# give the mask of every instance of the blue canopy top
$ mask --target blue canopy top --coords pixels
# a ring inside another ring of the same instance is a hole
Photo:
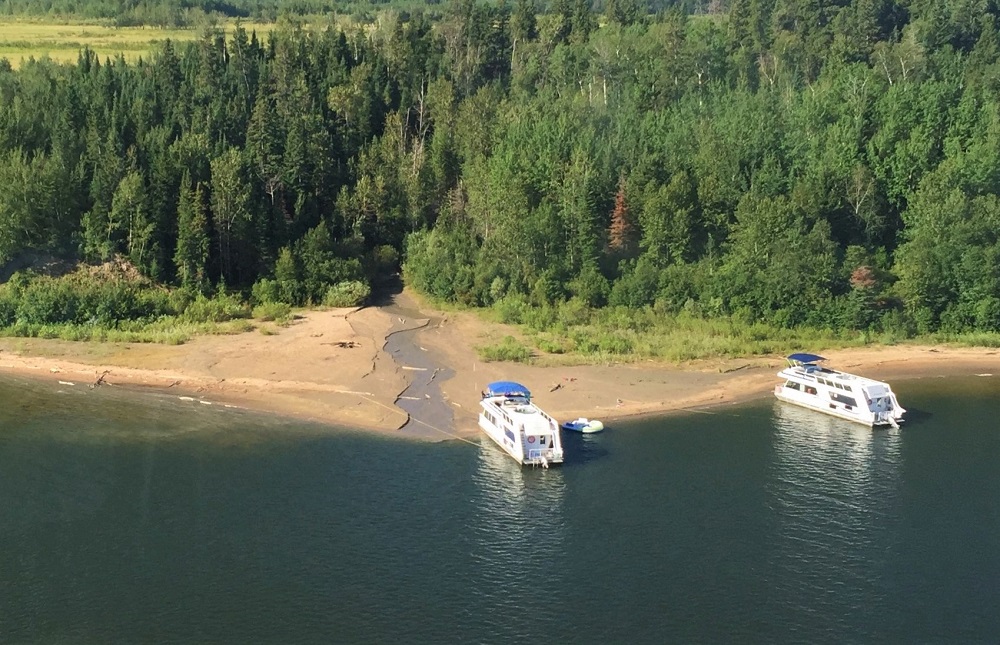
[[[802,363],[814,363],[814,362],[826,360],[824,357],[807,353],[794,353],[787,357],[788,360]]]
[[[529,390],[524,386],[516,382],[510,381],[496,381],[487,385],[487,396],[517,396],[530,398],[531,394]]]

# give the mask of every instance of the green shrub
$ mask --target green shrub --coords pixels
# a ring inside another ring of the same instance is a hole
[[[607,301],[610,290],[610,283],[595,267],[585,267],[577,277],[570,281],[568,288],[574,297],[588,306],[597,307],[603,306]]]
[[[198,294],[195,290],[183,287],[169,292],[169,306],[171,314],[175,315],[182,312],[187,308],[189,304],[195,300]]]
[[[15,322],[17,313],[17,299],[12,295],[8,289],[4,288],[0,288],[0,327],[7,327],[11,325]]]
[[[253,317],[259,320],[264,321],[287,322],[291,317],[291,308],[288,304],[276,302],[266,302],[253,308]]]
[[[254,331],[256,327],[250,320],[244,319],[234,319],[210,331],[211,333],[223,335],[234,335]]]
[[[91,339],[93,326],[66,325],[58,329],[59,339],[70,341],[87,341]]]
[[[32,279],[23,291],[19,300],[17,312],[17,319],[32,324],[41,325],[51,323],[63,323],[75,321],[80,302],[78,294],[64,281],[46,277],[41,277]]]
[[[893,344],[901,340],[914,337],[917,333],[917,325],[912,318],[903,311],[895,309],[892,309],[883,314],[880,321],[880,326],[883,333],[883,342],[887,344]]]
[[[507,282],[502,276],[495,276],[490,284],[487,294],[490,304],[495,303],[501,300],[505,295],[507,291]]]
[[[190,303],[181,316],[184,321],[200,323],[208,322],[217,323],[240,318],[247,318],[250,314],[249,307],[237,295],[224,293],[211,298],[200,295]]]
[[[482,361],[490,362],[503,361],[520,362],[524,362],[528,360],[532,357],[532,353],[530,349],[524,346],[511,336],[507,336],[499,344],[478,347],[477,351]]]
[[[621,355],[628,354],[633,351],[633,345],[631,340],[619,334],[613,333],[601,334],[597,341],[599,351],[612,354]]]
[[[368,297],[371,291],[368,284],[358,281],[351,280],[339,283],[328,288],[323,298],[323,305],[330,307],[352,307],[361,305]]]
[[[556,323],[558,319],[558,308],[548,305],[544,305],[539,307],[530,307],[525,310],[523,316],[523,323],[533,330],[540,331],[546,331],[552,328]]]
[[[591,314],[591,310],[585,301],[575,296],[560,304],[558,308],[558,321],[567,327],[571,327],[589,324]]]
[[[562,354],[567,351],[567,347],[564,346],[564,341],[544,339],[539,341],[538,346],[543,351],[550,354]]]
[[[41,326],[37,331],[37,337],[45,339],[55,339],[60,337],[60,327],[55,325],[47,324]]]
[[[395,248],[389,245],[382,245],[372,250],[370,256],[371,274],[376,276],[394,272],[398,270],[400,261],[399,255]]]
[[[274,299],[293,305],[300,304],[302,288],[300,277],[300,270],[294,255],[289,247],[280,249],[274,270],[279,296]]]
[[[523,296],[518,294],[509,294],[496,302],[493,306],[493,310],[497,313],[500,322],[506,324],[520,324],[525,322],[527,312],[531,309],[531,305],[527,302]]]
[[[593,354],[598,352],[600,348],[598,342],[592,335],[590,331],[578,328],[571,333],[571,339],[576,351],[582,354]]]
[[[258,305],[281,302],[281,290],[277,280],[262,278],[252,285],[251,296],[252,302]],[[285,303],[290,305],[291,303]]]
[[[136,304],[140,313],[142,318],[151,319],[166,315],[171,315],[175,314],[177,310],[173,308],[171,294],[167,289],[161,288],[147,289],[142,290],[137,293]]]
[[[623,306],[631,308],[639,308],[653,303],[659,284],[659,270],[650,262],[644,259],[634,264],[629,263],[624,265],[622,274],[612,285],[608,299],[608,304]]]
[[[975,327],[979,330],[990,331],[994,332],[1000,330],[1000,299],[994,296],[987,296],[980,301],[974,306],[975,316]]]
[[[553,270],[545,270],[542,274],[535,282],[531,290],[530,298],[532,303],[539,306],[545,306],[559,302],[563,298],[565,294],[562,282],[558,278]]]

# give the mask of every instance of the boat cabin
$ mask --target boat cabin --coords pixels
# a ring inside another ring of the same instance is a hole
[[[775,388],[776,397],[785,401],[870,425],[898,425],[905,411],[898,403],[891,389],[887,383],[831,369],[817,364],[825,358],[812,354],[799,353],[788,356],[789,366],[777,374],[786,380]]]

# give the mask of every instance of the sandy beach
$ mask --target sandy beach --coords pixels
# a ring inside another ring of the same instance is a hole
[[[785,363],[781,356],[704,361],[675,365],[650,361],[628,364],[544,367],[514,363],[483,363],[474,348],[501,338],[511,330],[466,312],[439,312],[431,309],[405,290],[388,306],[303,312],[290,325],[269,336],[257,331],[228,336],[201,336],[179,346],[109,343],[81,343],[40,339],[0,339],[0,372],[61,382],[79,387],[118,386],[174,393],[186,400],[210,401],[340,426],[440,439],[475,436],[478,399],[487,382],[504,379],[517,380],[531,388],[539,404],[559,420],[584,416],[610,421],[628,416],[701,409],[768,395],[777,381],[775,374]],[[807,348],[825,355],[833,367],[888,381],[953,375],[994,374],[1000,378],[1000,351],[994,349],[901,345],[889,347],[830,350]],[[455,418],[450,427],[403,428],[410,417],[397,403],[413,379],[428,370],[401,363],[385,349],[388,337],[401,332],[412,346],[441,368],[430,373]]]

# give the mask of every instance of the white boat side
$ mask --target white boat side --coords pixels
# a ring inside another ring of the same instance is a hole
[[[519,463],[523,465],[540,465],[545,467],[564,461],[558,423],[531,401],[530,394],[526,389],[503,391],[503,388],[494,388],[492,383],[490,389],[480,401],[479,425],[492,440]],[[508,381],[503,385],[512,385]]]
[[[823,357],[803,354],[793,354],[789,359],[789,366],[779,372],[778,376],[784,379],[784,383],[775,386],[774,395],[780,400],[873,427],[888,425],[898,428],[906,411],[899,404],[893,391],[887,383],[823,367],[815,363]],[[795,357],[812,359],[803,361]]]

